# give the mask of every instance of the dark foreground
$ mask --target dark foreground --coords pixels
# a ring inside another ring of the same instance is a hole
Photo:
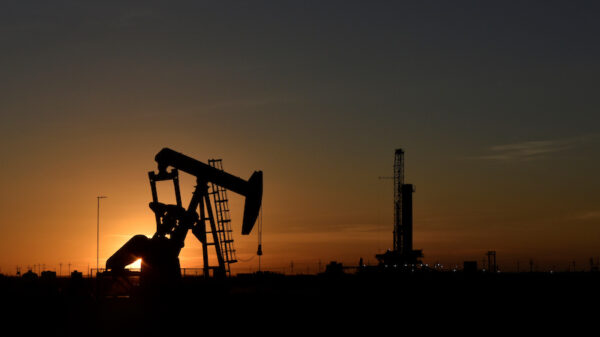
[[[438,273],[390,274],[371,273],[352,275],[286,276],[272,274],[248,275],[222,280],[205,280],[198,278],[185,278],[176,288],[149,294],[133,288],[130,298],[97,296],[95,279],[71,279],[67,278],[27,280],[13,277],[0,277],[0,288],[3,309],[2,330],[17,328],[23,334],[95,336],[144,336],[218,333],[228,335],[239,332],[249,335],[277,332],[281,334],[338,332],[349,333],[389,334],[391,329],[399,335],[409,331],[460,333],[490,332],[499,330],[516,331],[527,329],[538,331],[560,328],[576,329],[589,327],[596,330],[600,316],[600,273],[555,273],[486,274]]]

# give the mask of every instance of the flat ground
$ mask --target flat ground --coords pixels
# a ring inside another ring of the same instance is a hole
[[[185,278],[174,287],[145,293],[135,286],[128,297],[96,296],[96,281],[92,279],[27,279],[2,276],[0,284],[3,306],[10,310],[3,317],[3,327],[16,326],[24,332],[29,330],[52,335],[172,335],[191,332],[195,333],[222,332],[264,333],[268,331],[305,332],[315,331],[384,333],[391,327],[429,331],[495,331],[501,329],[553,329],[558,326],[574,328],[597,325],[600,301],[600,273],[539,273],[467,274],[447,272],[425,273],[372,273],[358,274],[287,276],[273,274],[243,275],[223,280],[206,280],[199,278]]]

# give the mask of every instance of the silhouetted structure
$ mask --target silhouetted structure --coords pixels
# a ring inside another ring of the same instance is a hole
[[[590,272],[597,272],[599,271],[599,267],[600,261],[595,263],[593,257],[591,257],[590,260]]]
[[[393,250],[387,252],[382,254],[375,255],[381,264],[399,267],[416,265],[421,263],[419,259],[423,257],[422,250],[413,250],[413,223],[412,200],[412,194],[415,190],[413,184],[404,184],[404,151],[401,149],[395,149],[394,174],[394,220],[393,243]]]
[[[42,279],[51,280],[56,279],[56,272],[52,271],[42,271],[41,273],[41,277]]]
[[[107,260],[106,268],[116,275],[124,273],[125,267],[140,258],[142,259],[140,284],[153,289],[170,285],[181,278],[180,266],[178,256],[184,245],[184,241],[189,229],[202,244],[204,259],[204,273],[207,277],[211,268],[214,275],[224,276],[226,271],[226,262],[233,262],[230,257],[224,258],[223,253],[229,243],[230,236],[225,236],[225,231],[230,229],[222,224],[230,221],[220,214],[221,224],[217,225],[211,204],[210,194],[222,193],[221,188],[233,191],[246,197],[241,234],[247,235],[251,232],[260,211],[262,196],[262,171],[255,171],[247,181],[165,147],[154,157],[158,165],[158,172],[148,172],[153,200],[149,206],[155,214],[157,231],[151,239],[143,235],[136,235]],[[179,170],[195,176],[197,184],[187,209],[183,208],[179,186]],[[175,189],[176,204],[163,204],[158,201],[156,182],[171,180]],[[208,261],[208,246],[214,246],[219,266],[211,267]],[[223,194],[214,197],[215,202],[224,203]],[[217,212],[224,212],[222,208]]]
[[[486,254],[488,258],[488,271],[494,273],[498,271],[498,270],[496,262],[496,251],[488,251]]]
[[[33,280],[38,279],[38,275],[31,270],[29,270],[23,274],[22,277],[24,279]]]
[[[212,195],[214,203],[217,229],[216,229],[219,239],[218,241],[223,258],[225,271],[229,276],[231,273],[230,264],[237,262],[235,251],[233,247],[233,239],[231,226],[231,222],[228,198],[226,189],[214,183],[210,183],[210,193],[208,194]],[[222,171],[223,171],[222,159],[209,159],[209,165]]]
[[[344,272],[343,270],[344,268],[342,263],[338,263],[337,261],[332,261],[326,266],[325,273],[330,275],[335,274],[343,274]]]

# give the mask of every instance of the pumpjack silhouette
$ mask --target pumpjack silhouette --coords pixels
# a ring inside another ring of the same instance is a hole
[[[226,263],[232,262],[223,258],[223,236],[220,237],[211,205],[210,194],[220,192],[214,188],[224,188],[246,197],[242,225],[242,235],[250,234],[258,217],[262,201],[263,179],[262,171],[256,171],[246,180],[167,148],[163,148],[155,157],[158,167],[158,172],[150,171],[148,174],[152,192],[152,201],[149,205],[156,217],[156,232],[150,239],[144,235],[135,235],[107,260],[106,269],[116,275],[125,271],[125,267],[139,259],[142,258],[140,281],[141,285],[150,288],[172,285],[182,278],[178,256],[183,246],[189,229],[202,244],[204,256],[204,272],[207,277],[212,269],[214,276],[226,276]],[[183,208],[179,186],[179,170],[196,177],[196,186],[187,209]],[[174,185],[176,204],[165,204],[158,201],[156,182],[170,180]],[[210,245],[214,246],[219,266],[209,267],[207,250]],[[207,234],[212,234],[212,242],[207,241]],[[210,230],[206,229],[208,223]],[[211,183],[212,190],[208,187]]]

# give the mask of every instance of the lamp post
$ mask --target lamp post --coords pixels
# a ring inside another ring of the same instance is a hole
[[[105,196],[97,196],[97,272],[98,274],[99,266],[99,223],[100,215],[99,217],[100,211],[100,199],[108,198]]]

